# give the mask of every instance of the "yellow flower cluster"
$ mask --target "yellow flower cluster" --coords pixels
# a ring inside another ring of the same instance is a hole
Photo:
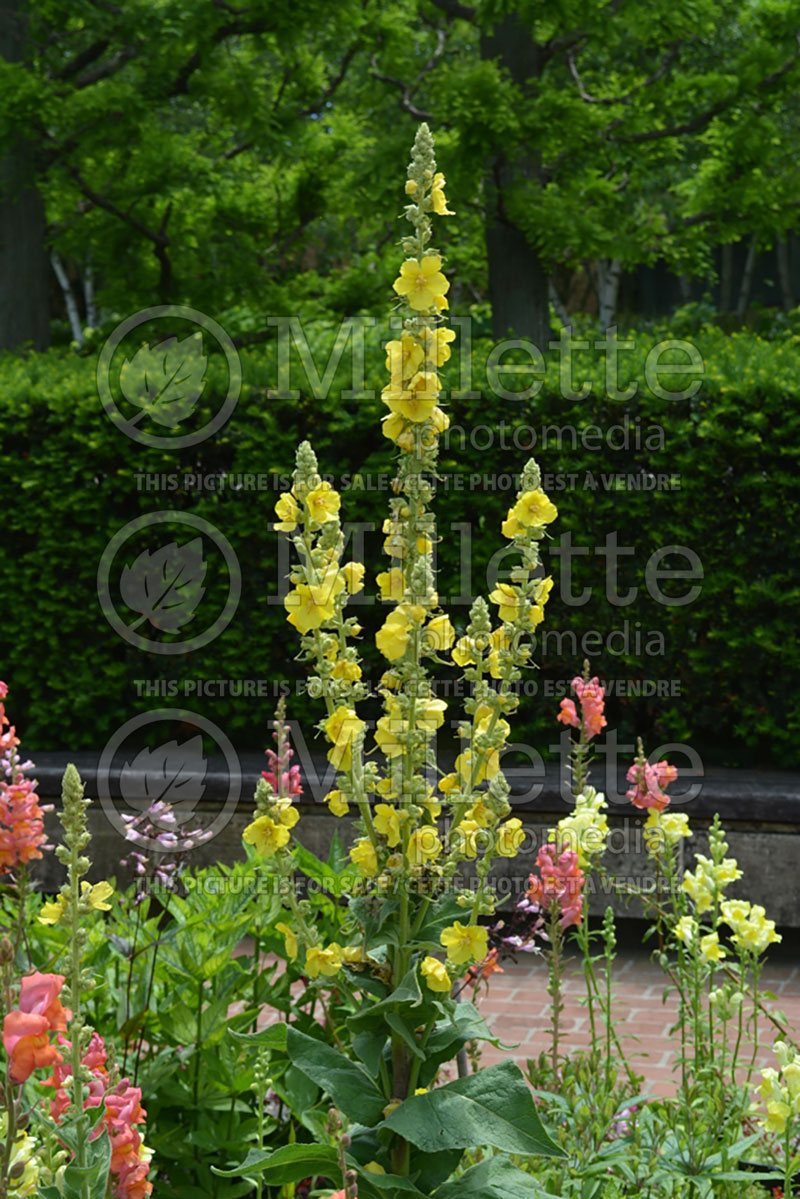
[[[609,831],[608,821],[605,813],[607,806],[604,794],[587,785],[575,798],[575,807],[573,812],[558,823],[557,827],[548,831],[548,839],[558,845],[560,849],[572,850],[577,853],[579,867],[591,866],[593,860],[604,852]]]
[[[666,848],[670,848],[680,843],[681,839],[692,837],[692,833],[689,827],[689,816],[685,813],[672,812],[668,809],[660,810],[656,808],[651,808],[648,813],[643,832],[648,851],[651,856],[656,857]]]
[[[457,972],[453,967],[461,967],[483,961],[487,957],[488,947],[488,934],[485,928],[475,925],[465,925],[457,921],[440,933],[440,942],[447,952],[447,964],[430,955],[424,958],[421,964],[421,972],[428,986],[431,991],[445,993],[450,991],[453,978]]]
[[[795,1052],[781,1040],[775,1042],[773,1048],[779,1063],[779,1070],[769,1066],[761,1071],[761,1084],[755,1094],[761,1102],[754,1102],[749,1109],[752,1114],[759,1113],[763,1104],[766,1108],[766,1117],[762,1116],[760,1122],[767,1131],[781,1135],[785,1133],[788,1123],[800,1113],[800,1054]]]
[[[113,894],[113,887],[106,880],[93,885],[84,880],[81,884],[81,901],[89,907],[95,910],[106,911],[110,910],[111,905],[106,902]],[[68,910],[68,898],[61,892],[54,901],[49,901],[44,903],[38,918],[40,923],[47,925],[56,925],[62,922]]]
[[[701,854],[695,854],[696,868],[694,872],[686,871],[684,875],[683,888],[692,900],[697,914],[701,914],[710,909],[715,901],[729,884],[741,878],[742,874],[735,859],[728,857],[717,863]]]
[[[731,941],[741,950],[759,955],[765,951],[769,944],[781,941],[781,936],[775,932],[775,922],[766,918],[765,909],[760,905],[753,905],[748,901],[732,900],[721,903],[722,920],[732,929]]]

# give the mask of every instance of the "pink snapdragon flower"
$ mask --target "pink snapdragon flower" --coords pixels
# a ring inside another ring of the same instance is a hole
[[[527,896],[527,901],[533,911],[550,910],[555,904],[560,911],[559,922],[563,929],[579,923],[582,915],[584,875],[578,864],[578,854],[568,849],[560,853],[557,845],[550,843],[539,848],[536,864],[541,877],[531,874]]]
[[[635,785],[626,791],[626,795],[636,808],[643,809],[655,809],[661,812],[670,802],[670,798],[665,792],[666,786],[677,779],[677,769],[665,761],[652,765],[640,755],[627,771],[627,781]]]
[[[571,688],[578,698],[581,709],[580,717],[573,699],[566,698],[561,700],[557,719],[563,724],[577,728],[582,726],[587,740],[598,735],[607,723],[604,713],[604,688],[600,685],[597,676],[585,682],[579,675],[571,681]]]

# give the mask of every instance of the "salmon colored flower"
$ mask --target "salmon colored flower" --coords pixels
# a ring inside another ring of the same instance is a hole
[[[559,851],[559,847],[552,842],[541,847],[536,858],[541,878],[531,874],[527,898],[534,910],[555,908],[560,911],[559,922],[563,928],[579,923],[582,913],[584,876],[579,866],[578,855],[574,850]]]
[[[20,1011],[44,1016],[51,1031],[65,1031],[67,1022],[70,1017],[69,1011],[62,1006],[59,997],[65,979],[63,975],[34,973],[22,977],[21,984],[19,1006]]]
[[[47,1018],[43,1015],[25,1012],[14,1009],[5,1016],[3,1026],[3,1045],[10,1059],[10,1076],[13,1081],[22,1083],[26,1081],[36,1069],[48,1067],[61,1060],[60,1052],[50,1041],[48,1035],[50,1028]]]

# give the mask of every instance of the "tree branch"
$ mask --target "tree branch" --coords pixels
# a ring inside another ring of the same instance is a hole
[[[587,92],[584,86],[573,55],[571,51],[567,51],[566,57],[570,72],[577,85],[579,95],[587,104],[612,105],[626,102],[643,89],[650,86],[664,76],[677,58],[680,50],[681,42],[679,41],[672,46],[657,70],[646,79],[621,96],[609,97],[596,97]]]
[[[360,46],[358,39],[344,54],[339,72],[330,82],[317,103],[302,111],[300,116],[310,116],[320,111],[323,107],[333,96],[344,80],[350,65]]]
[[[419,88],[424,78],[434,67],[443,54],[449,25],[447,30],[437,28],[437,44],[431,56],[418,73],[413,83],[407,84],[403,81],[382,72],[378,69],[376,54],[371,55],[371,67],[370,74],[380,81],[399,89],[402,94],[399,101],[401,107],[419,121],[434,122],[436,118],[431,114],[420,109],[413,103],[413,96]]]
[[[609,132],[623,123],[624,117],[611,122],[604,134],[609,140],[631,144],[636,144],[699,132],[710,124],[712,120],[740,100],[744,94],[741,88],[689,120],[666,128],[618,136],[609,138]],[[791,70],[800,56],[800,34],[797,34],[798,48],[781,66],[761,80],[752,90],[751,94],[766,92]]]
[[[460,2],[460,0],[431,0],[432,3],[449,17],[453,19],[459,18],[472,23],[476,20],[476,10]]]

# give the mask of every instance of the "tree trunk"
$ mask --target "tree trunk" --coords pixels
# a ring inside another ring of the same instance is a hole
[[[608,330],[615,322],[619,285],[621,273],[621,261],[617,259],[601,259],[596,262],[596,268],[598,284],[598,308],[600,325],[602,330]]]
[[[32,345],[34,349],[45,349],[49,343],[49,275],[45,242],[46,225],[43,200],[33,181],[33,154],[31,142],[21,137],[0,163],[0,349],[14,349],[24,344]],[[8,61],[20,61],[23,56],[27,19],[23,0],[6,0],[0,9],[0,56]]]
[[[509,214],[508,198],[516,180],[537,180],[539,164],[533,156],[519,156],[512,160],[501,150],[491,164],[489,184],[490,208],[487,221],[486,237],[493,334],[499,340],[511,336],[529,339],[545,354],[551,335],[549,315],[548,275],[538,254],[525,235]],[[481,56],[488,61],[499,59],[517,86],[524,92],[530,92],[536,85],[543,66],[540,47],[532,40],[530,25],[512,13],[497,21],[491,33],[483,32],[481,39]]]
[[[780,286],[782,307],[785,312],[789,312],[794,306],[794,300],[790,268],[788,236],[783,238],[776,238],[776,252],[778,273]]]
[[[720,292],[719,311],[724,314],[731,311],[732,305],[732,280],[733,248],[731,243],[724,243],[721,247]]]
[[[749,301],[756,258],[756,238],[754,234],[749,244],[736,309],[736,316],[740,321],[744,321]]]
[[[488,226],[486,233],[493,336],[499,340],[512,336],[531,340],[543,353],[547,353],[547,344],[551,336],[549,316],[548,277],[536,252],[530,245],[522,231],[512,224],[497,219]]]

